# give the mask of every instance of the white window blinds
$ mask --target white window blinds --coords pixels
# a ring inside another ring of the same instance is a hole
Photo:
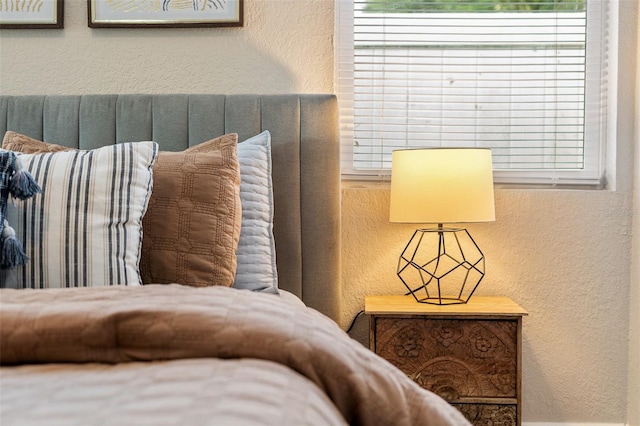
[[[345,176],[377,176],[389,173],[392,150],[412,147],[469,146],[492,148],[495,180],[508,182],[577,183],[598,184],[603,174],[603,153],[606,117],[606,50],[607,0],[341,0],[337,0],[337,63],[336,86],[341,106],[342,170]]]

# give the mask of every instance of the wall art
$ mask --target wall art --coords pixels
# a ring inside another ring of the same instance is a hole
[[[243,25],[243,0],[88,0],[89,27],[96,28],[102,28],[171,27],[230,27]]]
[[[34,29],[49,28],[56,29],[63,28],[63,0],[0,0],[0,29]]]

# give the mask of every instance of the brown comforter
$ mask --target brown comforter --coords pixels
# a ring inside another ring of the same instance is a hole
[[[0,290],[0,360],[3,366],[0,373],[0,420],[9,424],[20,424],[20,416],[30,414],[10,407],[30,399],[34,406],[42,405],[38,388],[46,389],[48,377],[57,386],[65,385],[83,398],[92,393],[101,402],[95,406],[113,406],[113,419],[117,418],[121,405],[108,402],[119,392],[93,388],[85,392],[82,387],[95,381],[120,379],[119,383],[131,382],[128,374],[158,377],[170,375],[203,378],[210,381],[198,385],[200,389],[217,388],[226,396],[234,391],[228,385],[240,386],[243,373],[250,371],[246,386],[263,386],[262,405],[253,406],[254,401],[235,401],[240,413],[255,413],[270,407],[269,398],[281,401],[292,411],[304,411],[295,398],[310,394],[316,402],[316,410],[307,410],[308,417],[297,417],[299,424],[319,424],[321,415],[323,424],[340,424],[330,411],[339,412],[349,424],[376,425],[459,425],[468,424],[458,412],[437,396],[421,389],[395,368],[350,338],[329,319],[314,310],[283,301],[277,296],[221,287],[195,288],[176,285],[152,285],[141,287],[121,287],[37,290]],[[231,403],[222,406],[204,400],[205,408],[212,411],[197,418],[210,420],[210,424],[235,424],[236,417],[225,417]],[[262,371],[273,374],[281,370],[294,377],[258,380]],[[56,415],[77,420],[68,408]],[[140,394],[146,395],[146,389],[162,387],[162,383],[151,382]],[[165,386],[167,392],[176,392],[176,400],[180,388]],[[274,398],[273,390],[280,387],[284,393]],[[292,421],[292,417],[282,416],[282,425]],[[184,386],[193,386],[193,380],[184,380]],[[187,410],[184,405],[172,411]],[[270,388],[262,382],[273,381]],[[320,396],[313,394],[319,388]]]

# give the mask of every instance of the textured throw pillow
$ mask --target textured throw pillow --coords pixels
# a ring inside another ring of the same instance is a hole
[[[155,183],[148,212],[143,221],[144,235],[141,268],[144,283],[177,283],[194,286],[232,285],[236,271],[236,252],[241,229],[240,172],[236,151],[237,134],[229,134],[207,142],[211,149],[205,153],[198,153],[187,150],[182,152],[161,152],[154,168]]]
[[[273,234],[273,218],[274,214],[273,191],[271,171],[271,136],[267,130],[260,134],[238,144],[237,148],[241,174],[240,195],[242,203],[242,224],[237,253],[237,269],[233,287],[237,288],[274,293],[278,293],[275,240]],[[205,142],[187,150],[187,152],[207,152],[210,148],[210,142]]]
[[[236,269],[236,253],[240,231],[242,210],[239,193],[240,173],[236,150],[237,134],[228,134],[204,143],[206,151],[187,150],[182,152],[160,152],[153,169],[154,185],[147,213],[143,220],[143,239],[140,269],[143,283],[177,283],[194,286],[224,285],[229,287],[233,282]],[[22,152],[67,151],[71,148],[46,143],[12,132],[6,132],[2,147]]]
[[[121,143],[120,144],[89,151],[75,151],[39,154],[24,154],[20,156],[22,163],[41,186],[42,192],[20,204],[7,206],[7,217],[24,245],[30,263],[15,269],[16,273],[3,279],[3,286],[21,288],[28,287],[43,288],[118,285],[141,285],[138,265],[142,241],[142,219],[146,211],[152,186],[152,169],[159,148],[155,142]],[[17,280],[10,284],[9,278]]]
[[[7,131],[4,136],[2,143],[2,149],[25,154],[33,154],[50,153],[70,151],[75,151],[75,149],[59,145],[43,142],[13,131]]]

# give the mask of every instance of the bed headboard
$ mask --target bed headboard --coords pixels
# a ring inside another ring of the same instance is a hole
[[[0,96],[0,138],[8,129],[44,141],[82,149],[91,149],[124,141],[152,140],[158,142],[162,150],[177,151],[227,133],[238,132],[240,142],[268,129],[272,136],[272,154],[275,209],[274,220],[279,286],[301,297],[308,306],[315,308],[337,321],[340,307],[340,208],[338,119],[337,102],[334,95],[293,94],[289,95],[190,95],[182,94],[160,95],[126,94],[127,95]]]

